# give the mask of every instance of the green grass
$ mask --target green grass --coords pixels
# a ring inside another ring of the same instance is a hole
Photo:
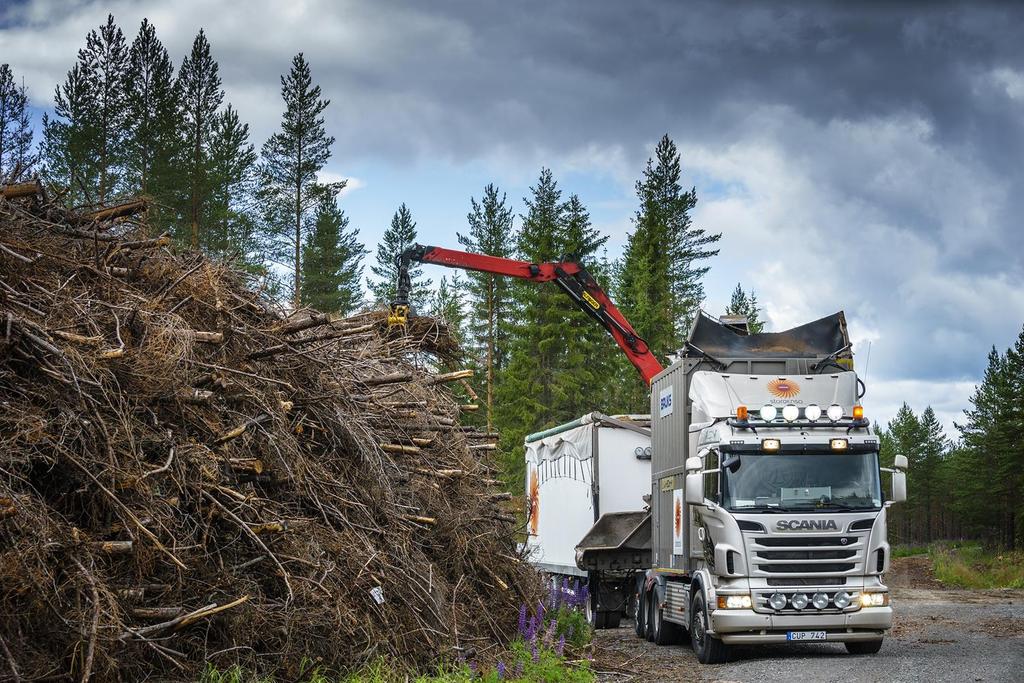
[[[1024,552],[996,551],[987,551],[978,542],[933,544],[928,551],[933,564],[935,576],[941,582],[950,586],[971,589],[994,589],[1005,588],[1024,589]]]
[[[892,558],[899,558],[927,554],[929,550],[928,546],[893,546],[892,551]]]

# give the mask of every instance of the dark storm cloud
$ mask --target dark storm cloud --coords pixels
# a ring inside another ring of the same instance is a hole
[[[199,26],[205,27],[223,71],[228,97],[253,124],[254,138],[264,140],[281,115],[277,79],[295,52],[303,49],[332,104],[328,112],[337,158],[434,169],[440,164],[480,164],[489,174],[550,163],[614,175],[628,189],[659,135],[668,132],[683,150],[686,176],[700,183],[699,216],[711,230],[724,232],[723,251],[711,274],[714,286],[726,292],[737,279],[757,286],[773,323],[783,327],[845,305],[853,328],[875,342],[872,373],[922,392],[910,402],[941,401],[979,376],[989,344],[1008,345],[1024,320],[1024,258],[1020,253],[1024,143],[1024,7],[1010,3],[826,2],[352,2],[255,0],[242,4],[179,0],[173,6],[156,0],[63,3],[56,0],[33,0],[8,10],[0,20],[0,51],[27,78],[36,100],[45,100],[66,71],[85,33],[111,10],[130,34],[142,16],[150,16],[178,63]],[[793,296],[812,282],[817,296]]]

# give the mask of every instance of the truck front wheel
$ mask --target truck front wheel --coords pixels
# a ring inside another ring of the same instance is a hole
[[[865,655],[878,653],[884,640],[882,639],[867,641],[854,641],[846,642],[845,646],[849,654],[854,655]]]
[[[728,647],[719,639],[714,637],[707,633],[709,626],[709,618],[702,593],[698,590],[691,603],[690,624],[690,633],[692,645],[699,661],[703,664],[717,664],[726,661],[728,653]]]

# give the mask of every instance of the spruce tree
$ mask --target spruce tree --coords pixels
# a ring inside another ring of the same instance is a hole
[[[681,184],[680,154],[667,134],[658,142],[654,159],[648,159],[643,178],[635,183],[640,206],[634,218],[634,230],[628,238],[624,255],[619,297],[623,309],[637,330],[661,359],[681,346],[703,299],[703,278],[709,269],[703,262],[717,254],[719,250],[709,248],[722,237],[693,226],[689,214],[697,202],[695,190],[683,191]]]
[[[357,309],[362,301],[361,281],[363,273],[362,258],[368,252],[358,240],[358,229],[349,230],[349,219],[338,206],[334,197],[323,193],[317,208],[312,229],[303,247],[302,266],[302,300],[304,304],[321,311],[348,315]]]
[[[393,216],[389,228],[385,230],[375,256],[376,265],[371,266],[371,272],[379,279],[370,286],[377,304],[390,304],[395,297],[398,273],[398,257],[409,247],[416,243],[416,224],[404,202]],[[412,284],[410,295],[410,302],[414,309],[422,311],[429,298],[432,281],[428,279],[422,279],[422,269],[418,267],[410,267],[409,273]]]
[[[50,183],[66,192],[70,202],[97,200],[102,204],[123,188],[124,143],[127,132],[127,112],[124,85],[128,62],[128,51],[123,33],[116,25],[111,14],[105,24],[87,34],[85,47],[79,51],[76,63],[55,95],[55,119],[44,116],[44,132],[43,153],[46,161],[45,174]],[[89,188],[88,196],[83,188]]]
[[[466,288],[470,318],[468,333],[473,347],[474,364],[483,370],[480,378],[486,390],[485,411],[488,431],[493,427],[494,386],[497,378],[507,365],[511,306],[511,282],[508,278],[492,274],[469,271]],[[487,184],[480,202],[471,197],[471,209],[467,217],[469,228],[467,235],[458,234],[458,241],[470,252],[505,258],[512,257],[514,248],[513,211],[506,203],[506,196],[492,184]]]
[[[327,135],[322,114],[331,101],[321,98],[321,87],[313,85],[309,66],[301,52],[293,58],[290,72],[281,78],[281,94],[286,106],[280,131],[271,136],[262,149],[264,192],[271,211],[270,228],[275,237],[280,256],[287,252],[292,256],[293,304],[297,309],[302,303],[302,273],[301,260],[304,230],[309,216],[317,206],[323,193],[334,195],[344,187],[344,182],[327,187],[318,183],[318,174],[330,157],[334,138]]]
[[[927,406],[920,419],[923,440],[921,446],[921,454],[914,471],[915,495],[920,501],[922,512],[922,532],[928,542],[937,540],[937,523],[942,507],[940,503],[943,493],[940,484],[940,474],[944,459],[949,448],[949,442],[931,406]]]
[[[149,219],[159,228],[171,222],[172,218],[164,208],[175,204],[177,163],[181,152],[181,103],[175,82],[173,66],[167,51],[156,35],[155,27],[144,18],[129,50],[124,91],[126,99],[127,127],[125,150],[125,169],[126,181],[131,190],[148,196],[154,200]]]
[[[236,110],[229,104],[224,110],[215,114],[211,126],[208,169],[209,192],[206,229],[203,234],[202,246],[209,253],[240,258],[242,267],[252,273],[259,273],[261,265],[253,215],[253,197],[257,157],[254,146],[249,141],[249,126],[241,121]]]
[[[30,174],[35,160],[32,151],[32,140],[33,134],[28,109],[28,96],[23,82],[19,87],[15,82],[13,73],[8,64],[0,64],[0,182],[13,182]]]
[[[216,114],[224,98],[217,62],[213,59],[209,42],[201,29],[193,41],[190,54],[182,61],[176,84],[182,108],[182,148],[179,172],[182,210],[189,231],[180,237],[194,249],[200,249],[208,227],[206,219],[209,208],[211,189],[210,148]]]
[[[725,312],[727,315],[742,315],[746,316],[748,329],[751,334],[756,334],[763,331],[764,323],[760,318],[760,313],[755,291],[752,290],[749,298],[742,288],[740,283],[737,283]]]

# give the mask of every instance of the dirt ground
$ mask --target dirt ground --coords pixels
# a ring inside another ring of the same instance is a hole
[[[598,631],[595,637],[595,666],[601,681],[625,683],[635,681],[731,682],[800,681],[871,681],[1024,681],[1024,590],[948,590],[935,579],[927,555],[896,559],[885,579],[891,589],[896,621],[879,654],[853,658],[841,644],[800,644],[734,648],[727,663],[716,666],[700,666],[688,643],[662,647],[635,638],[632,622],[624,622],[619,629]]]

